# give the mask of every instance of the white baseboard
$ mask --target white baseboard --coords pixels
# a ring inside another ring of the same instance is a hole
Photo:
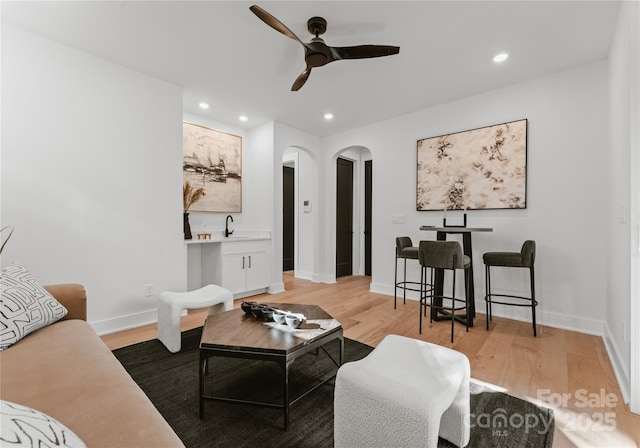
[[[277,283],[273,284],[267,288],[267,292],[270,294],[275,294],[280,293],[285,291],[284,284],[283,282],[279,282],[281,283]]]
[[[385,295],[394,296],[394,290],[393,286],[385,285],[387,284],[373,283],[373,281],[370,285],[370,292],[377,293]],[[406,291],[406,298],[415,301],[419,300],[419,293],[415,291]],[[404,291],[398,288],[397,297],[404,297]]]
[[[158,313],[157,309],[154,309],[146,311],[98,321],[89,322],[90,325],[98,335],[102,335],[130,329],[150,324],[157,323],[158,317]]]
[[[306,280],[313,281],[313,276],[315,275],[311,272],[307,271],[298,270],[294,272],[294,277]]]
[[[336,281],[335,276],[329,275],[325,275],[313,274],[311,281],[318,283],[324,283],[331,284],[336,283]]]
[[[605,324],[604,328],[605,332],[603,339],[613,369],[625,403],[629,403],[630,397],[630,376],[628,368],[625,364],[618,348],[610,332],[608,325]]]
[[[277,286],[273,285],[272,286],[264,288],[260,288],[255,290],[247,291],[242,292],[233,294],[234,300],[241,299],[251,296],[263,293],[272,293],[270,288],[274,287],[277,288]]]
[[[543,311],[538,308],[536,318],[538,324],[573,331],[600,336],[604,336],[604,331],[605,325],[604,321],[584,318],[558,313],[548,312]],[[492,313],[493,316],[506,318],[519,321],[527,322],[531,322],[531,318],[530,309],[523,307],[498,306],[493,306]],[[371,283],[370,288],[370,292],[393,296],[394,292],[393,286],[384,284],[375,283]],[[485,310],[485,302],[476,295],[475,307],[477,313],[484,314]],[[412,300],[418,300],[419,296],[418,292],[410,291],[406,291],[406,298]],[[403,297],[403,291],[399,289],[397,295],[398,298]]]
[[[578,317],[559,313],[545,312],[538,309],[536,312],[536,324],[550,327],[587,334],[604,337],[604,322],[597,320]],[[524,315],[513,313],[514,307],[499,307],[494,305],[491,316],[504,318],[518,321],[531,323],[531,313],[530,308],[523,307],[516,311],[525,311]],[[483,300],[481,303],[476,302],[476,311],[481,314],[485,314],[485,305]]]
[[[559,313],[547,312],[539,312],[537,320],[539,324],[561,329],[600,336],[604,335],[605,322],[600,320],[591,319],[578,317]]]
[[[389,293],[386,288],[386,285],[372,282],[370,284],[370,289],[369,291],[373,293],[377,293],[385,295],[393,295],[393,292]]]

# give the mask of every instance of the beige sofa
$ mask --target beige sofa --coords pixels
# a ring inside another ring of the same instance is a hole
[[[103,342],[86,322],[86,294],[83,285],[65,284],[44,287],[69,310],[64,319],[30,334],[0,353],[0,398],[41,411],[56,419],[73,431],[89,447],[127,448],[142,447],[184,447],[183,443]]]

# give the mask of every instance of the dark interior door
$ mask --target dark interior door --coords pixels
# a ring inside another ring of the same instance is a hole
[[[364,272],[366,276],[371,276],[371,266],[372,230],[372,160],[365,161],[364,172],[364,190],[365,195],[364,200],[364,247]]]
[[[337,181],[336,214],[336,277],[352,275],[353,204],[353,162],[338,157],[337,162]]]
[[[289,271],[294,270],[294,228],[295,224],[294,217],[295,202],[294,183],[294,177],[295,170],[291,167],[283,166],[283,271]]]

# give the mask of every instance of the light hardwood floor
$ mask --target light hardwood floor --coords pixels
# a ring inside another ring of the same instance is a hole
[[[339,278],[336,284],[328,285],[297,279],[290,274],[283,274],[286,292],[273,295],[265,294],[247,299],[265,302],[318,304],[343,324],[344,336],[375,347],[388,334],[397,334],[427,341],[458,350],[470,359],[472,377],[500,387],[510,394],[534,402],[541,397],[554,408],[556,420],[554,447],[640,447],[640,416],[631,413],[624,403],[601,337],[547,327],[539,325],[537,338],[533,337],[530,323],[520,322],[494,317],[489,331],[485,331],[485,315],[478,314],[473,328],[467,333],[463,325],[456,325],[455,342],[450,344],[450,322],[426,322],[421,336],[418,331],[418,302],[409,300],[404,305],[400,297],[397,309],[393,310],[393,297],[369,292],[370,278],[358,276]],[[149,325],[101,337],[105,343],[113,349],[156,338],[156,325]],[[182,330],[202,326],[207,312],[200,309],[182,318]],[[239,307],[242,300],[236,300],[235,306]]]

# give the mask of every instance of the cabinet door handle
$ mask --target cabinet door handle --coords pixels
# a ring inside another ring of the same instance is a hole
[[[251,256],[248,256],[249,262],[249,263],[248,267],[251,268]]]
[[[242,260],[242,269],[245,269],[245,258],[243,255]]]

